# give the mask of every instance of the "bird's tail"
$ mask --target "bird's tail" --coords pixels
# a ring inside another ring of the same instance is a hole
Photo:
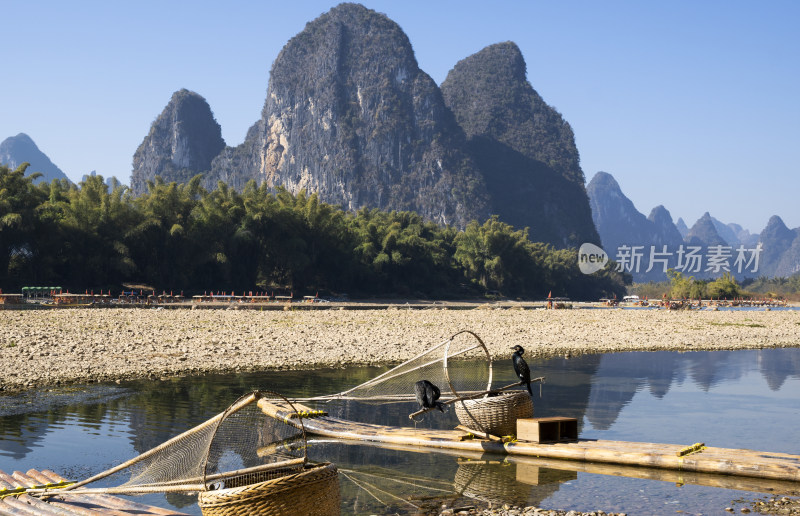
[[[437,409],[444,413],[445,411],[445,409],[443,403],[439,402],[436,402],[435,404]]]
[[[529,393],[530,396],[533,397],[533,394],[531,384],[530,382],[527,382],[527,389]]]

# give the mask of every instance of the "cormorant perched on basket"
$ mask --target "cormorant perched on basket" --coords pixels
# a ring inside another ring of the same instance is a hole
[[[427,380],[421,380],[415,383],[415,389],[416,399],[421,408],[427,409],[430,408],[437,408],[444,413],[443,403],[437,401],[440,396],[440,389],[434,384]]]
[[[516,345],[512,348],[514,351],[512,359],[514,370],[519,379],[524,382],[531,397],[533,396],[531,385],[530,370],[526,362],[522,357],[524,350],[520,345]]]

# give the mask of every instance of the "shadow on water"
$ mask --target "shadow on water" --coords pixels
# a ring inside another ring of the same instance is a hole
[[[800,418],[795,399],[800,386],[800,348],[701,352],[635,352],[528,361],[535,376],[547,377],[534,399],[536,417],[564,416],[577,418],[581,437],[655,442],[690,443],[704,440],[713,446],[761,449],[774,452],[799,453]],[[304,397],[337,392],[364,382],[388,368],[354,367],[341,369],[260,373],[133,382],[111,386],[99,385],[31,391],[21,395],[0,397],[0,470],[50,469],[73,478],[83,478],[122,462],[219,413],[243,393],[257,388],[277,391],[289,397]],[[733,487],[739,491],[719,489],[730,485],[706,479],[698,486],[677,487],[674,483],[652,482],[653,475],[618,473],[496,456],[474,456],[336,442],[311,438],[309,453],[312,460],[333,461],[340,469],[344,514],[409,513],[432,510],[444,500],[539,505],[562,509],[621,511],[674,514],[676,510],[715,512],[746,490],[759,491],[759,486]],[[411,427],[407,416],[417,408],[413,403],[379,405],[337,401],[324,406],[333,416],[374,423]],[[151,497],[145,503],[166,504],[197,515],[196,497],[170,494]],[[451,428],[457,423],[454,412],[427,414],[418,428]],[[514,379],[509,360],[497,361],[495,385],[511,383]]]

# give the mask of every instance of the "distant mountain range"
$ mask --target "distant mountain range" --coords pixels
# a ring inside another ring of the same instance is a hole
[[[428,220],[461,228],[471,220],[485,221],[491,214],[518,228],[528,227],[530,239],[560,247],[577,247],[586,242],[601,244],[612,258],[620,260],[638,281],[665,279],[664,267],[673,267],[699,277],[715,277],[730,268],[738,276],[789,275],[800,270],[800,228],[791,230],[776,215],[758,236],[733,223],[725,224],[707,213],[689,228],[680,217],[675,223],[665,206],[657,206],[647,216],[637,211],[610,173],[598,172],[587,186],[570,124],[538,94],[528,80],[525,59],[514,42],[495,43],[456,63],[440,86],[418,66],[408,35],[388,17],[357,4],[341,4],[311,22],[285,45],[272,65],[265,102],[260,117],[248,132],[244,142],[234,147],[226,145],[210,106],[200,94],[184,89],[175,92],[134,153],[131,185],[134,195],[144,194],[157,175],[169,182],[184,182],[199,173],[209,191],[221,180],[240,192],[249,180],[276,188],[317,193],[322,201],[355,211],[361,208],[416,211]],[[19,134],[0,143],[0,162],[15,167],[26,160],[32,164],[27,173],[42,172],[45,180],[67,178],[25,134]],[[715,261],[698,264],[690,248],[700,248],[707,260],[710,247],[716,250]],[[756,271],[754,251],[761,244]]]
[[[8,166],[13,170],[23,163],[27,162],[31,164],[26,171],[26,176],[38,171],[43,174],[36,182],[49,182],[54,179],[60,180],[62,179],[69,180],[63,171],[58,167],[42,152],[39,149],[32,139],[26,133],[20,133],[15,136],[9,137],[0,143],[0,163]]]
[[[599,171],[586,186],[594,222],[605,250],[611,258],[622,262],[633,275],[635,281],[662,281],[666,279],[664,268],[674,268],[686,274],[700,278],[715,278],[728,271],[739,278],[765,276],[788,276],[800,271],[800,228],[790,230],[777,215],[772,217],[764,230],[759,234],[753,234],[734,223],[725,224],[706,212],[690,229],[680,217],[675,224],[668,210],[662,206],[655,207],[647,218],[639,212],[625,195],[611,174]]]
[[[612,259],[616,258],[621,247],[641,246],[641,255],[638,272],[630,268],[636,281],[664,281],[663,262],[657,261],[648,273],[650,246],[654,246],[657,253],[665,250],[674,254],[665,260],[668,267],[678,267],[677,250],[683,245],[687,251],[690,245],[702,247],[704,253],[712,246],[730,247],[731,256],[728,262],[737,277],[776,276],[788,276],[800,272],[800,228],[789,229],[778,215],[773,216],[760,234],[753,234],[734,223],[724,224],[706,212],[690,229],[680,217],[675,224],[670,213],[663,205],[653,208],[647,217],[638,211],[611,174],[599,171],[586,186],[593,222],[603,247]],[[16,168],[17,164],[25,162],[49,164],[62,176],[50,174],[48,178],[67,179],[64,175],[36,145],[28,135],[21,134],[0,143],[0,163]],[[741,274],[733,267],[737,248],[753,249],[760,244],[762,248],[756,273],[749,272],[747,267]],[[705,270],[707,263],[697,272],[685,272],[700,278],[715,277],[721,274]],[[143,162],[147,160],[147,146],[143,144],[137,152]],[[49,168],[31,165],[27,173]],[[179,99],[193,96],[189,91],[172,98]],[[116,178],[106,178],[106,184],[113,185]],[[555,231],[540,227],[541,232]],[[657,254],[654,258],[663,258]]]

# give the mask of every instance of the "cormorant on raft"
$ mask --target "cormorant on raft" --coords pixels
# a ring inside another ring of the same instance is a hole
[[[444,408],[442,403],[437,401],[440,397],[440,389],[434,384],[427,380],[421,380],[415,383],[415,389],[416,399],[422,409],[437,408],[444,413]]]
[[[530,370],[526,362],[522,357],[524,350],[520,345],[516,345],[512,348],[514,351],[512,359],[514,370],[519,379],[524,382],[531,397],[533,396],[531,385]]]

